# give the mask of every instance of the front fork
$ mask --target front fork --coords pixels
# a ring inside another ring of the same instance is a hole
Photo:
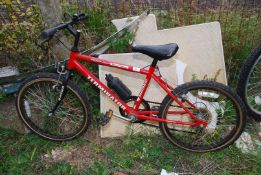
[[[67,93],[67,85],[69,80],[72,75],[71,71],[69,70],[67,70],[64,75],[65,75],[62,79],[62,83],[61,87],[57,87],[57,84],[55,87],[52,88],[55,88],[54,90],[55,90],[57,89],[56,88],[60,89],[61,89],[60,92],[58,100],[53,108],[48,114],[48,116],[54,116],[55,114],[56,109],[57,109],[61,102],[61,100],[62,102],[64,98]],[[60,72],[59,78],[60,80],[61,74]]]

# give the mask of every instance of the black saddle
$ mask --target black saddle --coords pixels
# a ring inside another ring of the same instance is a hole
[[[168,59],[175,55],[179,48],[177,44],[175,43],[169,43],[171,44],[157,45],[138,45],[134,46],[132,50],[135,52],[137,52],[142,53],[151,57],[155,59],[160,61]]]

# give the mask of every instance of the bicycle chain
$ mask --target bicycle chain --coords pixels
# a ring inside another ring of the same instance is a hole
[[[158,128],[160,127],[152,124],[146,123],[145,122],[147,121],[142,121],[144,122],[138,122],[136,123],[140,124],[152,127]],[[160,105],[162,103],[150,101],[144,100],[146,102],[150,104],[158,104],[159,106],[156,107],[160,107]],[[171,105],[169,106],[181,108],[180,106],[175,105]]]

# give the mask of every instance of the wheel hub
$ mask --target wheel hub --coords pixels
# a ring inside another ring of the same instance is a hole
[[[199,119],[204,120],[208,123],[207,124],[211,123],[212,118],[212,114],[211,113],[207,108],[200,107],[198,108],[193,109],[193,114]]]

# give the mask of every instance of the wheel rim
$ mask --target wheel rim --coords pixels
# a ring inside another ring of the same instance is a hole
[[[46,137],[55,138],[59,139],[72,137],[79,133],[83,129],[86,122],[85,109],[81,100],[75,91],[68,86],[68,90],[65,97],[55,112],[54,116],[48,116],[49,112],[52,110],[58,99],[60,95],[61,89],[61,82],[56,81],[52,79],[53,80],[38,80],[31,83],[25,88],[22,94],[20,100],[21,112],[24,117],[25,121],[30,128],[41,135]]]
[[[259,115],[261,115],[261,60],[261,54],[255,62],[250,71],[250,72],[247,77],[245,89],[245,97],[247,105],[251,110]]]
[[[193,127],[189,126],[168,124],[164,123],[165,127],[165,133],[166,131],[170,141],[179,146],[186,149],[191,150],[201,151],[215,149],[219,147],[230,143],[229,140],[234,140],[232,139],[236,134],[238,126],[238,111],[235,103],[230,98],[226,93],[222,93],[211,88],[207,88],[195,89],[192,88],[176,93],[180,100],[184,99],[188,100],[193,103],[197,107],[191,110],[197,117],[204,120],[208,123],[206,128]],[[193,119],[186,114],[180,115],[176,115],[166,114],[165,117],[167,119],[177,120],[189,122],[193,122]],[[164,112],[175,110],[184,110],[171,100],[167,103],[168,109]],[[201,92],[218,95],[218,97],[216,97],[198,95],[203,93]],[[183,102],[186,107],[191,107],[187,102]]]

